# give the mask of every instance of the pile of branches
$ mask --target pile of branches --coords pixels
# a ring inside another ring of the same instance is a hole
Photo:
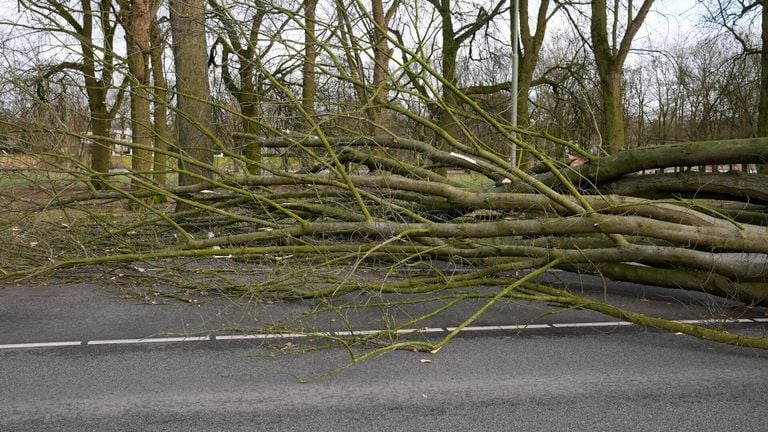
[[[140,174],[119,173],[131,177],[130,187],[105,174],[100,177],[110,188],[63,195],[61,186],[53,191],[45,210],[85,211],[92,223],[63,226],[59,245],[69,242],[74,247],[52,246],[44,252],[19,253],[1,269],[7,281],[91,266],[135,266],[183,258],[209,258],[214,262],[259,260],[276,265],[287,260],[295,264],[293,271],[260,276],[259,280],[226,278],[226,290],[258,298],[337,298],[354,293],[424,294],[464,288],[456,303],[473,287],[497,287],[485,305],[441,343],[408,342],[404,344],[434,351],[500,300],[512,298],[598,311],[620,319],[738,345],[768,347],[768,340],[641,315],[537,282],[537,277],[551,269],[597,274],[608,279],[676,289],[700,291],[751,305],[768,306],[768,176],[755,172],[724,172],[706,167],[725,165],[758,166],[768,162],[768,138],[688,143],[629,150],[612,156],[596,157],[573,145],[549,136],[507,132],[509,144],[533,154],[541,164],[531,172],[519,169],[504,155],[482,146],[451,142],[447,147],[395,136],[347,137],[285,135],[268,139],[239,133],[237,142],[260,145],[264,154],[280,154],[256,162],[244,159],[237,151],[221,149],[237,169],[222,169],[194,160],[185,161],[209,172],[192,185],[163,187]],[[427,263],[460,263],[467,271],[450,275],[440,273],[434,265],[422,265],[430,271],[408,277],[375,279],[356,277],[355,270],[373,264],[390,268],[415,267]],[[531,138],[566,146],[584,162],[577,166],[548,158],[528,143]],[[128,202],[131,217],[106,219],[93,211],[93,203]],[[15,231],[8,240],[29,251],[29,238]],[[434,315],[429,314],[401,325],[414,326]],[[437,174],[436,167],[448,167],[448,175]],[[332,267],[345,269],[336,273],[323,270]],[[99,174],[86,171],[84,179]]]

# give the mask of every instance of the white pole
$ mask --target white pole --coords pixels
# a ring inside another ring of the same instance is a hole
[[[512,67],[511,90],[512,101],[511,106],[511,126],[517,127],[517,116],[518,106],[517,102],[518,92],[518,79],[519,61],[518,54],[519,14],[519,0],[512,0],[512,7],[510,8],[511,20],[511,36],[512,58]],[[512,143],[511,150],[511,162],[513,166],[517,166],[517,151],[516,146]]]

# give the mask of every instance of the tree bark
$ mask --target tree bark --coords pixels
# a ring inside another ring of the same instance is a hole
[[[316,116],[315,108],[316,86],[315,68],[317,56],[316,21],[316,14],[317,0],[304,0],[304,46],[305,50],[303,63],[302,76],[302,107],[308,119],[307,129],[312,130],[311,124],[314,120]]]
[[[150,110],[150,98],[151,100],[149,69],[150,35],[153,18],[152,10],[149,0],[127,0],[121,2],[121,14],[127,23],[126,28],[127,62],[131,76],[130,86],[131,92],[130,102],[132,141],[136,145],[132,152],[132,170],[138,175],[147,175],[152,167],[152,146],[154,139]],[[133,188],[140,186],[134,182]]]
[[[374,64],[372,87],[373,94],[372,101],[372,106],[369,110],[369,118],[372,124],[371,131],[373,136],[387,133],[386,113],[384,109],[388,96],[389,64],[392,52],[389,46],[386,36],[390,22],[399,4],[399,0],[395,0],[386,11],[382,0],[372,0],[373,30]]]
[[[579,167],[566,169],[566,174],[574,181],[584,180],[599,183],[617,179],[625,175],[644,170],[673,167],[690,167],[704,165],[731,164],[763,164],[768,162],[768,137],[713,141],[691,142],[626,150],[614,155],[599,158]],[[553,184],[553,177],[551,173],[544,173],[536,177],[548,184]]]
[[[520,41],[523,47],[523,51],[520,57],[520,63],[518,80],[517,111],[517,124],[521,127],[527,127],[529,123],[529,95],[533,80],[533,75],[539,60],[540,53],[547,27],[550,2],[549,0],[543,0],[539,3],[539,7],[536,18],[536,28],[532,34],[530,29],[529,0],[520,0],[520,28],[521,36]]]
[[[168,131],[168,111],[167,84],[164,71],[163,52],[165,45],[159,26],[155,10],[152,17],[150,41],[151,46],[150,53],[153,87],[153,118],[154,136],[153,145],[158,151],[154,152],[153,169],[155,182],[164,186],[167,182],[166,172],[169,168],[167,151],[170,147],[170,139]]]
[[[610,154],[617,153],[625,148],[625,139],[622,85],[623,67],[633,39],[646,17],[654,0],[644,0],[636,17],[632,18],[632,6],[630,1],[628,8],[629,14],[626,31],[620,42],[617,40],[616,29],[618,28],[619,14],[618,8],[614,9],[612,40],[609,40],[608,31],[607,4],[606,0],[591,1],[591,28],[592,48],[597,68],[600,86],[602,109],[601,134],[605,149]]]
[[[199,183],[201,177],[210,177],[212,172],[194,163],[196,161],[210,165],[213,160],[213,143],[210,136],[212,123],[208,103],[210,93],[208,79],[205,22],[205,0],[172,0],[170,4],[172,43],[175,68],[178,112],[176,117],[178,128],[179,168],[179,185]]]
[[[626,176],[618,180],[600,185],[600,190],[606,193],[653,199],[664,199],[672,196],[683,198],[737,200],[762,204],[768,204],[768,175],[760,174],[749,174],[737,172],[723,173],[702,173],[690,171],[678,173]]]
[[[760,55],[760,77],[761,75],[760,84],[758,119],[758,135],[762,137],[768,136],[768,6],[764,0],[761,5],[762,11],[761,37],[762,45]],[[764,165],[763,170],[768,171]]]

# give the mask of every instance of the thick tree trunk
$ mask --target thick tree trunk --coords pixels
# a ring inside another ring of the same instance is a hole
[[[240,88],[236,95],[240,109],[242,118],[241,122],[244,133],[249,134],[258,135],[261,129],[257,119],[259,104],[259,97],[253,81],[254,66],[251,62],[240,66],[239,72],[240,78]],[[250,174],[260,174],[260,169],[258,164],[261,160],[261,148],[253,142],[249,142],[244,149],[244,155],[247,160],[246,169]]]
[[[109,138],[113,118],[108,111],[104,101],[97,95],[90,95],[101,93],[96,89],[89,92],[89,106],[91,125],[91,130],[94,137],[91,150],[91,168],[95,173],[106,173],[110,170],[111,150],[111,143],[107,140],[103,140],[98,137]],[[102,179],[98,178],[98,174],[92,181],[92,186],[97,189],[102,189],[105,187]]]
[[[132,142],[137,146],[133,148],[132,157],[132,170],[142,176],[146,175],[152,168],[152,152],[151,148],[154,141],[154,132],[151,119],[150,107],[151,91],[150,93],[149,65],[150,39],[152,18],[152,9],[148,0],[133,0],[121,4],[123,14],[128,23],[126,30],[127,60],[129,71],[132,76],[130,83],[131,95],[130,99]],[[134,188],[138,188],[140,184],[134,184]]]
[[[302,74],[302,106],[310,124],[316,116],[315,109],[316,83],[315,72],[317,55],[316,22],[316,14],[317,0],[304,0],[304,47],[305,51],[304,56]],[[311,131],[312,127],[308,125],[307,129]]]
[[[213,160],[213,143],[210,134],[212,129],[208,102],[210,93],[209,88],[207,64],[207,52],[205,34],[205,0],[172,0],[170,4],[171,21],[178,107],[177,113],[179,160],[179,185],[199,183],[201,177],[209,177],[212,173],[207,169],[194,163],[196,161],[210,165]]]
[[[372,4],[373,24],[374,66],[372,84],[373,97],[368,116],[372,124],[371,131],[373,135],[381,135],[387,133],[386,113],[384,109],[388,96],[389,64],[392,53],[386,38],[386,34],[390,20],[399,4],[399,0],[395,0],[389,9],[385,11],[383,0],[373,0]]]
[[[602,126],[602,141],[608,154],[616,154],[625,149],[625,132],[622,87],[621,83],[623,74],[619,71],[613,71],[605,75],[600,77],[601,91],[601,100],[603,109]]]
[[[619,42],[616,32],[619,26],[620,15],[618,9],[618,2],[614,2],[613,21],[611,38],[609,40],[608,29],[609,23],[607,15],[608,9],[606,0],[596,0],[591,2],[591,28],[592,48],[597,69],[600,85],[602,108],[601,134],[605,150],[610,154],[615,154],[625,148],[622,78],[623,67],[633,39],[641,26],[651,7],[653,0],[644,0],[636,17],[632,18],[632,8],[631,1],[628,7],[628,17],[625,34]]]
[[[456,34],[453,28],[452,11],[451,12],[450,0],[441,0],[441,6],[439,10],[442,19],[441,28],[442,33],[441,70],[441,74],[445,81],[454,86],[457,84],[456,69],[456,64],[460,47],[460,43],[456,40]],[[450,136],[456,138],[460,136],[455,118],[458,101],[454,91],[447,86],[443,84],[441,94],[442,102],[438,120],[438,124],[441,130]],[[441,150],[448,151],[450,147],[445,139],[439,139]],[[447,168],[441,167],[434,171],[443,176],[447,176]]]
[[[763,164],[768,162],[768,137],[755,138],[681,143],[654,147],[649,147],[627,150],[617,154],[598,159],[574,169],[568,169],[576,173],[567,174],[573,179],[584,178],[590,181],[601,183],[644,170],[660,169],[672,167],[691,167],[703,165],[732,164]],[[549,182],[552,177],[551,173],[546,173],[538,176],[541,181]]]
[[[768,4],[763,0],[762,7],[762,30],[761,37],[762,43],[760,69],[761,76],[759,100],[758,121],[758,135],[762,137],[768,136]]]
[[[81,0],[83,15],[82,25],[78,30],[83,59],[81,71],[84,79],[88,101],[92,132],[95,137],[91,151],[91,168],[96,174],[92,180],[91,185],[96,189],[103,189],[107,186],[99,174],[109,172],[111,159],[111,145],[109,141],[114,114],[108,107],[108,93],[112,85],[112,79],[111,60],[115,54],[111,51],[112,39],[104,40],[104,48],[101,75],[97,75],[97,58],[93,36],[95,15],[90,0]],[[111,25],[108,19],[101,22],[102,31],[109,33],[111,29]],[[98,14],[109,16],[108,10],[99,9]],[[120,93],[118,93],[118,100],[114,102],[115,106],[119,106]],[[100,8],[108,9],[106,5],[99,4]],[[98,138],[104,136],[105,140]]]
[[[243,116],[242,125],[244,133],[258,135],[261,129],[258,122],[254,119],[258,116],[258,104],[255,95],[247,100],[240,102],[241,115]],[[244,150],[244,155],[247,160],[246,170],[251,174],[259,174],[261,171],[257,163],[261,161],[261,148],[257,145],[253,143],[248,143]]]
[[[737,200],[762,204],[768,204],[768,176],[763,174],[748,174],[739,172],[721,173],[702,173],[691,171],[676,173],[626,176],[618,180],[600,185],[600,190],[606,193],[654,199],[664,199],[671,196],[683,198]]]
[[[764,0],[761,6],[762,10],[761,39],[762,43],[760,57],[760,86],[758,115],[758,136],[763,137],[768,137],[768,5]],[[768,164],[762,164],[759,169],[762,174],[768,175]]]

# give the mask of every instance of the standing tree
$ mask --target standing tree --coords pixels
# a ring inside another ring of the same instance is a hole
[[[760,86],[757,111],[757,135],[763,137],[768,136],[768,9],[765,4],[765,0],[699,0],[706,6],[708,13],[706,19],[719,25],[737,41],[746,55],[760,55]],[[749,36],[749,31],[745,31],[741,24],[745,21],[750,22],[759,15],[761,21],[760,32],[761,48],[756,47]],[[768,165],[761,165],[760,172],[764,174],[768,173]]]
[[[761,54],[761,73],[759,103],[758,134],[763,137],[768,136],[768,8],[765,4],[765,0],[759,2],[762,9],[761,18],[761,40],[762,44],[760,52]],[[755,4],[759,4],[756,0]]]
[[[304,0],[304,35],[305,39],[304,44],[304,55],[302,75],[302,108],[310,125],[315,117],[316,77],[315,71],[317,55],[316,16],[317,0]],[[307,128],[311,131],[311,125]]]
[[[260,99],[259,93],[262,89],[263,83],[263,75],[259,74],[261,51],[258,43],[262,24],[267,13],[266,5],[261,1],[255,2],[247,33],[244,38],[238,30],[239,23],[225,6],[215,0],[209,0],[209,4],[213,10],[217,19],[222,23],[224,34],[217,38],[216,44],[222,46],[221,63],[221,70],[222,78],[227,89],[236,100],[239,105],[243,132],[247,134],[258,134],[260,129],[259,124],[256,120]],[[246,144],[244,157],[249,161],[258,162],[261,157],[260,148],[253,143]],[[232,74],[230,63],[231,55],[236,59],[237,79]],[[246,169],[251,173],[255,174],[260,171],[255,163],[248,163]]]
[[[505,0],[496,1],[490,4],[488,8],[472,6],[477,11],[471,11],[465,8],[457,15],[462,18],[466,18],[474,12],[474,19],[466,20],[456,28],[454,23],[457,13],[455,9],[461,5],[451,0],[428,0],[439,17],[440,34],[441,38],[440,61],[440,72],[443,83],[440,87],[439,104],[428,104],[433,116],[437,118],[441,133],[456,138],[462,136],[461,128],[457,115],[457,111],[461,103],[461,99],[455,90],[458,86],[457,64],[462,46],[473,38],[476,34],[504,11]],[[423,99],[428,101],[434,99],[435,95],[431,95],[427,90],[427,86],[419,83],[418,74],[410,70],[406,70],[410,80],[417,88]],[[440,139],[442,149],[446,151],[449,145],[444,136]],[[442,167],[435,170],[439,174],[445,176],[448,172]],[[408,64],[412,61],[404,55],[404,64]],[[400,36],[400,44],[405,43]],[[419,41],[419,45],[425,42]]]
[[[201,177],[210,177],[210,171],[195,162],[211,165],[213,158],[213,141],[210,134],[212,124],[208,104],[210,93],[208,77],[205,18],[205,0],[171,0],[170,5],[172,44],[176,77],[178,148],[180,154],[179,163],[179,185],[197,184]]]
[[[390,46],[388,36],[390,24],[401,4],[401,0],[394,0],[388,4],[383,0],[372,0],[370,11],[359,1],[346,2],[342,0],[334,0],[338,19],[338,27],[339,41],[346,60],[346,72],[351,78],[351,83],[358,102],[363,109],[370,126],[367,130],[371,135],[385,134],[388,126],[386,113],[389,91],[392,85],[389,81],[391,77],[389,66],[392,59],[393,50]],[[363,38],[355,33],[355,25],[363,22],[371,27]],[[371,75],[366,73],[364,55],[368,51],[373,62]],[[366,49],[370,45],[370,52]]]
[[[167,180],[166,174],[168,157],[166,153],[171,145],[168,130],[168,109],[167,86],[164,68],[163,54],[165,43],[163,32],[158,21],[156,10],[159,0],[153,9],[150,38],[150,54],[153,85],[153,114],[154,136],[154,146],[157,150],[154,155],[154,180],[159,184],[164,185]]]
[[[109,171],[111,154],[109,140],[112,124],[123,98],[125,81],[116,88],[114,84],[115,64],[114,39],[117,27],[110,0],[81,0],[78,8],[56,0],[21,0],[19,5],[41,22],[33,28],[37,31],[46,31],[51,33],[75,38],[79,46],[79,58],[54,64],[43,74],[48,77],[65,70],[75,70],[82,74],[90,116],[90,127],[93,138],[93,145],[91,151],[91,168],[96,174],[91,183],[94,188],[101,189],[106,186],[98,175]]]
[[[533,75],[538,62],[548,22],[559,6],[550,11],[550,0],[544,0],[540,1],[536,17],[536,26],[532,33],[529,21],[530,17],[528,0],[521,0],[519,4],[520,40],[522,51],[519,61],[518,84],[518,93],[516,97],[517,109],[517,124],[525,128],[529,123],[529,94],[534,81]]]
[[[742,48],[742,52],[747,55],[760,55],[760,85],[758,111],[757,132],[759,136],[768,136],[768,8],[766,8],[764,0],[699,0],[706,6],[708,15],[705,19],[714,23],[722,28],[736,40]],[[754,42],[750,37],[750,29],[743,27],[744,22],[752,22],[759,16],[761,20],[760,33],[761,47],[755,46]]]
[[[151,170],[152,164],[153,127],[151,117],[150,102],[151,98],[149,60],[151,33],[153,18],[153,10],[149,0],[120,0],[120,16],[125,30],[127,50],[127,60],[130,77],[130,85],[131,93],[130,102],[132,142],[137,146],[133,148],[132,167],[133,171],[139,173],[145,173]]]
[[[392,55],[392,51],[389,46],[387,36],[389,24],[397,10],[401,1],[395,0],[385,9],[383,0],[373,0],[372,2],[374,63],[372,84],[373,88],[372,107],[369,111],[369,119],[372,124],[372,131],[374,135],[385,132],[386,126],[385,113],[383,106],[387,103],[386,99],[388,94],[387,85],[389,78],[389,63]]]
[[[633,40],[642,25],[652,6],[654,0],[644,0],[635,17],[632,1],[627,3],[627,16],[626,29],[623,37],[619,41],[618,36],[621,21],[620,14],[619,1],[615,0],[612,9],[612,19],[610,25],[610,38],[608,33],[609,27],[607,0],[596,0],[591,2],[591,30],[592,49],[595,59],[599,80],[603,115],[601,125],[602,138],[607,150],[611,155],[625,149],[625,135],[622,86],[623,68]]]

